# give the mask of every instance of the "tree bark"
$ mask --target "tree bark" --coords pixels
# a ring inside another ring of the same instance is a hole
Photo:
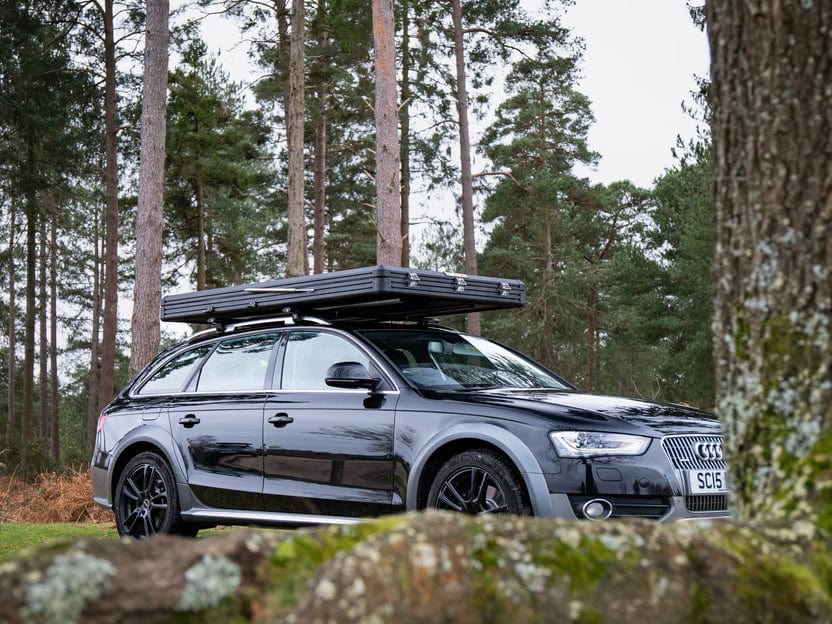
[[[100,246],[101,242],[100,231],[100,215],[96,207],[93,214],[94,223],[93,228],[93,259],[92,270],[93,276],[91,307],[90,362],[89,380],[87,402],[86,435],[86,442],[88,447],[92,449],[99,412],[100,376],[100,361],[99,356],[101,305],[101,259]]]
[[[50,300],[50,310],[49,314],[50,322],[49,352],[50,366],[50,431],[51,455],[53,460],[58,463],[60,459],[60,419],[58,361],[57,304],[57,274],[58,246],[57,241],[58,219],[56,207],[53,203],[52,207],[49,252],[50,276],[49,282]]]
[[[394,18],[392,0],[372,0],[372,11],[374,42],[376,153],[377,263],[398,266],[402,258],[401,218],[400,154],[398,127],[395,48],[394,39]]]
[[[289,59],[288,100],[286,107],[288,153],[288,222],[287,277],[307,275],[308,271],[307,239],[304,212],[304,137],[305,63],[304,59],[305,27],[304,0],[292,0],[292,8]]]
[[[457,96],[456,100],[459,130],[462,216],[463,224],[463,243],[466,274],[477,275],[477,262],[474,227],[473,200],[473,181],[470,158],[470,144],[468,114],[468,105],[463,38],[461,0],[452,0],[452,7],[456,69]],[[480,335],[480,314],[471,312],[466,318],[466,329],[469,334]]]
[[[401,71],[401,104],[399,108],[401,146],[400,150],[401,156],[401,238],[402,244],[401,267],[410,267],[409,222],[410,218],[409,201],[411,185],[410,162],[410,129],[409,104],[411,97],[410,70],[411,61],[410,56],[410,0],[402,0],[401,5],[402,38],[401,49],[402,66]]]
[[[712,60],[713,141],[715,176],[716,244],[713,271],[715,286],[714,319],[717,404],[724,426],[735,513],[740,520],[761,521],[780,529],[785,537],[818,535],[828,540],[832,533],[832,274],[832,108],[828,105],[832,83],[832,4],[825,2],[729,1],[706,3]]]
[[[38,312],[38,349],[39,355],[38,359],[39,371],[38,377],[39,413],[38,425],[39,437],[44,448],[49,448],[49,414],[48,363],[48,339],[47,316],[48,301],[47,290],[47,265],[48,261],[47,244],[46,211],[39,225],[39,255],[38,278],[38,297],[39,301]]]
[[[12,438],[16,424],[16,380],[17,364],[15,355],[16,351],[16,286],[15,263],[16,209],[14,199],[10,203],[10,219],[8,257],[9,310],[8,321],[8,360],[7,415],[6,442],[10,442]]]
[[[204,190],[200,175],[196,174],[193,181],[197,207],[197,290],[202,290],[206,289],[207,273],[206,227],[206,211],[204,194]]]
[[[317,274],[324,271],[326,250],[325,243],[326,186],[327,132],[327,120],[325,110],[327,103],[327,95],[326,84],[320,83],[318,90],[318,96],[321,108],[316,124],[315,132],[314,199],[313,272]]]
[[[26,258],[26,315],[24,321],[24,350],[22,430],[21,434],[23,442],[30,442],[33,438],[34,380],[35,334],[36,306],[36,260],[37,238],[37,208],[34,193],[30,192],[26,198],[26,212],[27,228],[26,243],[27,247]],[[30,153],[29,157],[34,170],[34,154]]]
[[[150,0],[147,4],[147,30],[145,48],[144,80],[142,99],[140,167],[136,235],[136,273],[134,289],[134,308],[132,320],[132,350],[130,364],[130,377],[135,376],[155,355],[159,348],[160,336],[161,272],[162,252],[166,115],[166,95],[168,64],[168,0]]]
[[[113,0],[104,0],[104,21],[105,85],[104,108],[105,134],[105,190],[106,204],[104,220],[105,238],[104,254],[105,262],[103,278],[103,330],[100,348],[100,368],[98,384],[98,409],[102,408],[112,397],[115,391],[115,357],[117,337],[118,305],[118,228],[119,224],[118,209],[117,119],[116,70],[114,27],[114,11]]]

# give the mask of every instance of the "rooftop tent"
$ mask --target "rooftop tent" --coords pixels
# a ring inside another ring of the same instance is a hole
[[[268,317],[286,313],[312,315],[330,320],[416,320],[427,317],[520,307],[525,304],[525,287],[523,281],[481,276],[470,276],[451,273],[379,265],[369,267],[171,295],[164,297],[161,306],[161,320],[202,324],[220,324]]]

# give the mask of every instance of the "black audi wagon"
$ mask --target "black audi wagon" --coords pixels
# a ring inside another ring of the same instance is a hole
[[[662,521],[727,516],[727,478],[719,423],[715,416],[687,407],[579,392],[560,376],[503,345],[441,326],[431,319],[437,315],[520,306],[526,298],[522,282],[380,266],[165,297],[162,318],[212,326],[159,354],[101,413],[91,465],[94,501],[114,511],[119,533],[140,538],[159,533],[195,534],[200,528],[221,524],[260,524],[286,526],[354,523],[365,517],[429,508],[471,513],[506,513],[588,520],[635,517]]]

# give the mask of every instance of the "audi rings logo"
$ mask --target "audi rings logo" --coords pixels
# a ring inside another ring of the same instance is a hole
[[[719,460],[723,459],[723,450],[722,443],[718,442],[699,442],[694,447],[694,451],[697,458],[707,461],[712,460]]]

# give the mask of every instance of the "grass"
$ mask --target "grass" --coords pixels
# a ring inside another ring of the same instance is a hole
[[[112,512],[99,507],[92,501],[92,489],[88,473],[81,471],[75,471],[65,474],[45,473],[30,481],[7,475],[0,475],[0,561],[8,560],[25,550],[54,542],[71,541],[82,538],[118,538]],[[233,527],[218,527],[200,531],[199,536],[219,535],[236,529]]]
[[[102,538],[116,538],[117,534],[114,524],[110,523],[8,523],[0,524],[0,561],[6,560],[26,549],[54,542],[69,541],[85,537]]]
[[[119,538],[114,522],[100,523],[67,523],[0,523],[0,562],[7,560],[16,556],[26,549],[38,547],[51,543],[72,541],[83,538]],[[219,536],[234,531],[240,527],[228,527],[207,528],[199,532],[199,537]]]

